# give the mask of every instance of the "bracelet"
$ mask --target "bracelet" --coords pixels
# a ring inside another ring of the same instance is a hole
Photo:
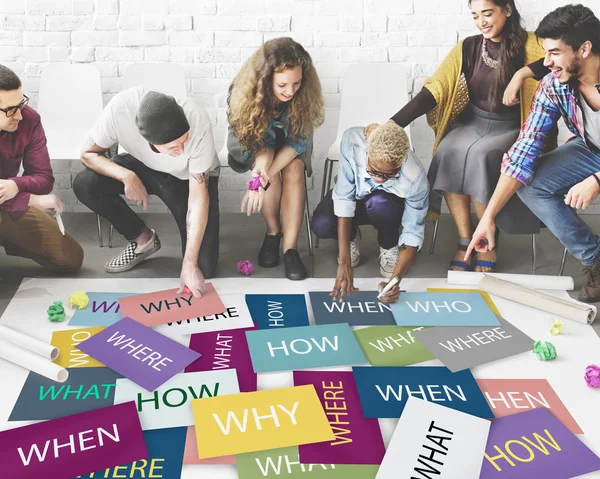
[[[592,175],[597,182],[600,187],[600,179],[595,172],[593,175]]]

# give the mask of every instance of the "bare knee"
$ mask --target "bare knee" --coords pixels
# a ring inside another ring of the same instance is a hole
[[[300,159],[296,158],[285,167],[282,172],[283,180],[286,182],[292,181],[293,182],[300,181],[304,181],[304,176],[305,166],[304,162]]]

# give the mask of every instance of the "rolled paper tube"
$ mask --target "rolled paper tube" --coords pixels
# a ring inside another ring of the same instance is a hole
[[[20,348],[12,344],[0,340],[0,358],[4,359],[28,370],[32,371],[57,382],[62,383],[68,379],[69,374],[67,370],[48,360],[29,351]]]
[[[544,293],[507,281],[485,274],[479,283],[479,289],[488,293],[528,306],[548,312],[561,317],[585,324],[590,324],[595,320],[596,314],[596,308],[591,305],[575,301],[571,301],[554,297]]]
[[[574,289],[574,281],[572,277],[558,276],[548,276],[526,275],[514,274],[492,273],[485,273],[488,276],[505,280],[530,288],[546,290],[550,290],[569,291]],[[447,283],[450,285],[477,286],[483,277],[484,273],[476,272],[471,272],[449,271],[447,277]]]
[[[19,347],[23,348],[49,360],[56,360],[59,354],[59,348],[4,326],[0,325],[0,340],[1,340]]]

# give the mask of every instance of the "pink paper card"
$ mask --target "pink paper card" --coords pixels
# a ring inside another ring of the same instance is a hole
[[[211,283],[206,283],[207,292],[200,298],[194,298],[192,294],[177,293],[177,289],[168,290],[120,298],[119,304],[122,317],[129,317],[146,326],[152,327],[171,322],[181,321],[221,313],[227,310]]]
[[[236,459],[235,455],[225,456],[208,459],[199,459],[196,435],[194,426],[188,427],[185,446],[183,464],[217,465],[231,465],[236,464]]]
[[[543,407],[550,409],[554,416],[559,420],[574,434],[583,434],[582,430],[546,379],[476,379],[477,383],[496,418],[512,415],[530,409],[535,409]]]

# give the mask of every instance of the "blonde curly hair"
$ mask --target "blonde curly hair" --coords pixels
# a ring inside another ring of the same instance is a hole
[[[310,56],[302,46],[288,36],[267,41],[245,62],[229,88],[227,118],[235,136],[245,150],[256,151],[262,147],[263,137],[268,128],[269,120],[275,114],[277,103],[273,90],[273,77],[274,73],[301,66],[302,70],[302,79],[300,88],[288,103],[288,135],[292,138],[300,136],[307,138],[324,122],[324,100],[319,79]]]
[[[395,168],[401,167],[407,157],[410,148],[410,144],[408,136],[404,129],[395,123],[390,121],[374,129],[369,135],[367,140],[368,156],[389,166]]]

